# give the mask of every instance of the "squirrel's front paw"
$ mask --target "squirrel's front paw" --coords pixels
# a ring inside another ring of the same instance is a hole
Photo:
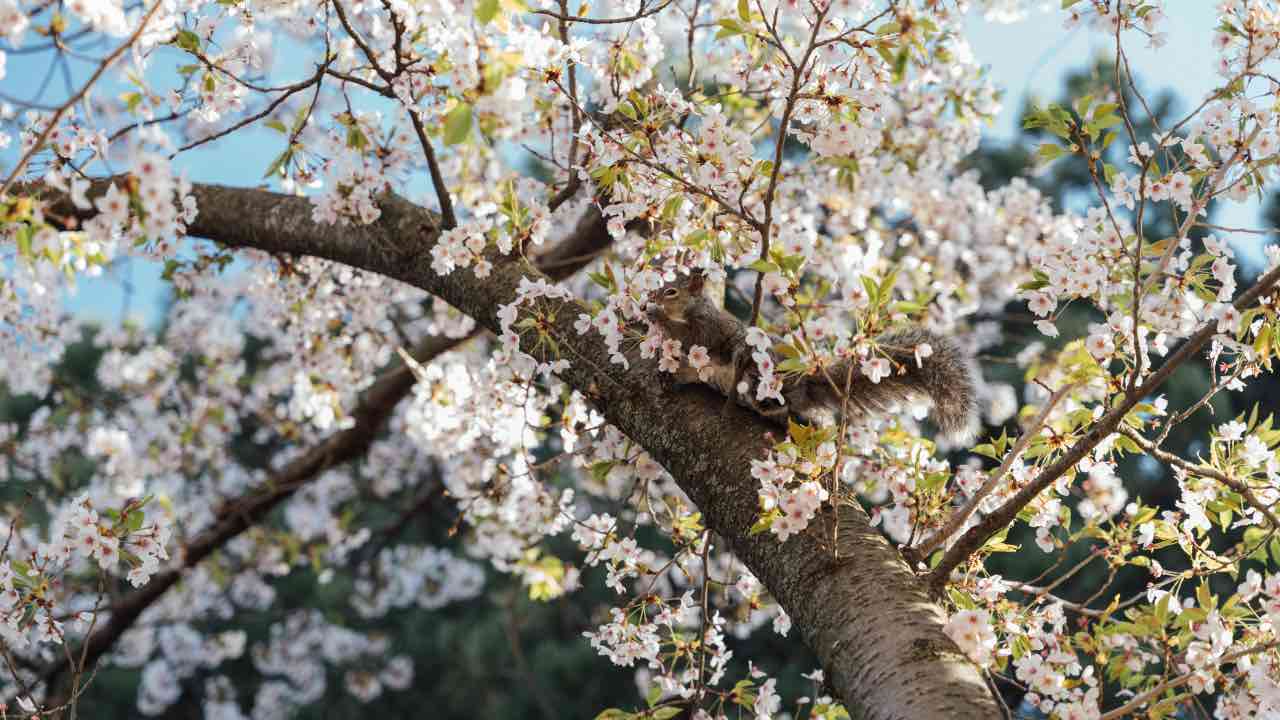
[[[647,304],[643,312],[648,320],[658,323],[663,323],[668,319],[660,304],[652,303]]]

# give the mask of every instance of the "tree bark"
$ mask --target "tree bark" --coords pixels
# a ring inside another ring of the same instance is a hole
[[[942,632],[942,609],[928,599],[925,587],[858,506],[845,506],[840,513],[840,558],[832,555],[819,528],[830,523],[830,512],[807,531],[779,544],[770,534],[749,534],[758,514],[757,485],[750,475],[750,460],[764,457],[771,446],[765,435],[777,427],[700,387],[672,389],[662,382],[652,363],[635,363],[628,371],[612,363],[599,334],[578,335],[572,326],[582,308],[576,303],[549,301],[556,311],[551,331],[572,366],[560,376],[595,403],[608,419],[666,468],[701,511],[708,527],[720,536],[774,596],[817,655],[834,689],[849,705],[864,708],[866,718],[916,720],[923,718],[999,718],[999,709],[979,671]],[[382,217],[369,226],[322,225],[312,220],[310,200],[259,190],[200,184],[193,189],[200,210],[188,233],[229,246],[324,258],[395,278],[438,296],[497,333],[497,308],[514,300],[521,278],[538,278],[540,273],[518,256],[494,257],[492,275],[480,280],[467,268],[441,277],[430,268],[431,250],[439,238],[439,217],[394,195],[381,201]]]

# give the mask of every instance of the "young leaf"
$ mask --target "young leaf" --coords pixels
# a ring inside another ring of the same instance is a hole
[[[500,8],[500,0],[478,0],[475,6],[475,15],[481,24],[487,24],[493,20]]]
[[[200,48],[200,37],[193,32],[185,29],[179,31],[174,41],[175,45],[182,49],[192,53],[198,52]]]
[[[446,145],[454,145],[464,142],[470,134],[472,123],[472,106],[465,103],[460,103],[445,116],[444,141]]]

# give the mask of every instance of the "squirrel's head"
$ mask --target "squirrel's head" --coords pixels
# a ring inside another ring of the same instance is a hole
[[[656,290],[651,291],[648,298],[650,305],[660,307],[664,315],[673,320],[682,320],[686,309],[690,301],[702,295],[706,286],[706,277],[703,269],[695,269],[687,275],[679,275],[674,279]]]

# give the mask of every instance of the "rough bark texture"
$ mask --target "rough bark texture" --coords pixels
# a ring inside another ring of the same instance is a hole
[[[671,389],[648,363],[634,363],[629,371],[611,363],[598,334],[578,335],[572,326],[581,308],[562,302],[551,331],[573,365],[561,377],[597,404],[608,419],[660,461],[702,512],[708,527],[723,538],[780,603],[819,658],[836,693],[874,719],[993,718],[1001,715],[980,674],[942,632],[943,613],[859,507],[847,507],[841,512],[840,559],[833,557],[817,527],[779,544],[770,534],[748,534],[757,517],[757,484],[750,475],[750,460],[764,457],[769,447],[765,434],[777,428],[739,407],[724,408],[723,399],[701,388]],[[437,295],[496,332],[498,307],[511,301],[522,277],[537,277],[537,271],[519,258],[495,258],[492,276],[482,280],[466,269],[441,277],[430,268],[430,251],[438,237],[438,218],[397,196],[383,199],[381,219],[367,227],[320,225],[312,221],[309,200],[257,190],[198,184],[194,189],[200,212],[189,233],[230,246],[321,257],[396,278]],[[585,221],[573,234],[584,232]]]

